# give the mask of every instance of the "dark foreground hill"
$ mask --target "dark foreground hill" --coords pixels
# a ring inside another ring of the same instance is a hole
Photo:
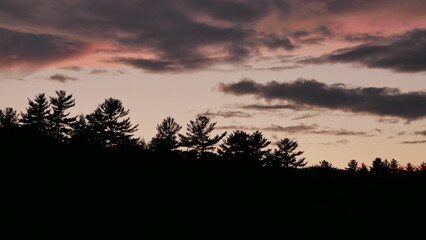
[[[16,134],[1,142],[0,179],[1,196],[0,223],[8,238],[31,239],[86,239],[243,239],[368,239],[375,238],[423,236],[424,217],[426,212],[425,179],[424,173],[372,174],[320,168],[290,169],[257,168],[238,166],[212,156],[199,159],[187,155],[174,153],[164,154],[154,154],[138,148],[114,149],[105,149],[56,144],[47,138],[26,139]]]

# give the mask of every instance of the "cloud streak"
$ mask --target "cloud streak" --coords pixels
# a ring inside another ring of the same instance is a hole
[[[75,81],[78,79],[76,78],[67,76],[63,74],[59,73],[53,75],[48,78],[50,80],[57,81],[63,83],[64,83],[68,81]]]
[[[375,135],[371,132],[357,131],[353,131],[345,129],[336,129],[322,128],[317,124],[310,124],[308,125],[302,123],[297,125],[284,126],[273,124],[269,125],[271,126],[257,128],[249,126],[239,125],[218,126],[217,129],[228,130],[241,130],[254,131],[256,130],[272,132],[279,132],[289,134],[301,134],[308,135],[306,134],[317,135],[321,135],[344,136],[351,136],[370,137]]]
[[[416,140],[412,141],[403,141],[399,143],[403,144],[426,144],[426,140]]]
[[[79,56],[83,54],[89,49],[89,44],[84,42],[46,34],[27,33],[0,28],[0,68],[14,67],[29,68],[33,68]]]
[[[215,113],[215,112],[206,111],[206,112],[198,114],[199,115],[206,116],[214,118],[214,117],[233,118],[248,118],[253,116],[254,115],[245,112],[239,111],[219,111]]]
[[[227,84],[223,83],[219,85],[219,90],[226,94],[231,94],[236,96],[249,95],[268,100],[280,100],[288,102],[291,105],[301,106],[305,108],[338,110],[355,113],[397,117],[412,120],[420,119],[426,117],[426,92],[409,92],[403,93],[398,88],[355,87],[357,88],[349,87],[344,84],[332,84],[330,85],[313,80],[299,79],[292,82],[282,82],[272,81],[265,84],[257,83],[250,79],[244,79],[238,82]]]
[[[350,63],[370,68],[378,68],[389,69],[398,72],[421,72],[426,71],[426,55],[424,54],[426,51],[426,29],[416,29],[401,35],[388,38],[369,35],[359,36],[347,36],[348,40],[353,41],[361,39],[366,40],[366,39],[373,40],[379,39],[379,40],[353,47],[340,49],[317,58],[310,58],[299,61],[302,64],[315,64],[338,63]]]
[[[245,109],[254,110],[265,111],[269,111],[285,109],[296,110],[301,110],[301,107],[299,106],[294,105],[290,104],[282,104],[270,105],[252,104],[248,104],[250,105],[245,105],[240,107],[240,108]]]

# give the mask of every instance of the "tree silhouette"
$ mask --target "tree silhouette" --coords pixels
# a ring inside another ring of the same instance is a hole
[[[47,133],[50,128],[50,112],[49,107],[50,105],[46,98],[44,93],[39,93],[33,100],[28,99],[29,108],[26,108],[26,113],[23,113],[21,120],[22,125],[31,127],[39,131]]]
[[[177,140],[177,133],[181,130],[181,126],[175,122],[174,118],[170,117],[166,117],[162,122],[162,123],[157,125],[156,130],[157,128],[157,133],[152,139],[149,145],[149,148],[154,151],[161,151],[166,152],[171,151],[179,147],[179,144]]]
[[[325,160],[321,160],[317,166],[318,168],[325,169],[332,169],[333,167],[331,163]]]
[[[395,173],[400,171],[400,165],[397,160],[393,159],[392,159],[389,164],[389,170],[391,173]]]
[[[294,168],[303,167],[308,163],[305,162],[305,158],[301,158],[297,159],[297,157],[304,153],[301,151],[295,151],[298,147],[297,141],[292,140],[288,138],[284,138],[277,143],[278,149],[274,150],[272,156],[268,158],[268,162],[264,165],[273,167]]]
[[[97,145],[95,144],[100,145],[101,141],[101,140],[97,138],[96,131],[90,126],[86,117],[82,114],[78,116],[77,116],[75,121],[71,123],[71,129],[72,127],[71,136],[71,143],[76,144]]]
[[[352,161],[351,159],[347,165],[348,167],[346,169],[347,171],[352,172],[356,172],[358,169],[358,162],[354,159],[352,159]]]
[[[370,172],[375,173],[384,173],[389,171],[389,164],[387,160],[383,161],[382,160],[381,158],[377,157],[372,163],[372,165],[370,169]]]
[[[409,172],[413,172],[417,170],[416,168],[413,164],[409,162],[410,163],[407,163],[405,167],[405,171]]]
[[[426,162],[421,162],[419,166],[418,167],[418,171],[425,172],[426,172]]]
[[[358,172],[363,173],[368,173],[369,171],[369,169],[367,165],[363,162],[361,165],[361,166],[358,171]]]
[[[0,110],[0,127],[10,128],[11,127],[15,127],[19,125],[19,121],[17,112],[12,108],[8,107],[3,110]]]
[[[265,156],[270,150],[263,150],[271,143],[267,139],[263,137],[262,133],[258,131],[249,134],[244,131],[236,130],[229,135],[220,146],[218,153],[223,157],[229,160],[237,160],[241,161],[241,164],[247,164],[258,165]]]
[[[132,126],[129,118],[125,118],[130,112],[124,108],[120,100],[113,98],[108,98],[96,108],[94,112],[88,115],[87,117],[90,132],[93,133],[94,141],[98,142],[101,146],[108,147],[114,147],[126,145],[134,145],[138,143],[138,138],[133,138],[133,134],[137,129],[138,125]]]
[[[67,95],[65,91],[61,90],[60,91],[56,91],[57,97],[50,97],[50,101],[53,112],[50,117],[51,119],[51,132],[54,137],[59,140],[63,141],[68,138],[69,138],[71,130],[71,124],[75,121],[76,117],[68,117],[70,113],[66,113],[64,112],[75,105],[75,99],[72,98],[72,94]]]
[[[226,132],[215,136],[211,138],[210,136],[211,132],[215,129],[216,122],[210,122],[210,118],[206,116],[198,116],[195,121],[191,120],[189,124],[187,124],[187,130],[186,135],[179,134],[180,140],[182,146],[187,147],[195,151],[200,158],[204,153],[211,151],[215,149],[214,145],[220,141],[226,134]]]

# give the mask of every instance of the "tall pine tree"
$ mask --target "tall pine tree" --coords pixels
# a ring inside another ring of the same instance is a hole
[[[262,133],[258,131],[249,134],[244,131],[237,130],[233,132],[220,144],[220,148],[218,151],[219,154],[226,159],[232,161],[232,163],[238,167],[256,167],[261,166],[261,160],[269,153],[269,149],[264,149],[271,143],[267,139],[263,137]]]
[[[108,98],[94,110],[95,111],[87,116],[90,131],[95,139],[93,140],[98,142],[101,146],[113,148],[114,147],[137,144],[139,138],[133,138],[133,134],[137,129],[138,125],[132,126],[130,118],[126,117],[130,112],[124,108],[120,100],[113,98]]]
[[[8,107],[3,110],[0,110],[0,127],[9,128],[18,126],[19,123],[18,116],[17,112],[12,108]]]
[[[66,113],[66,109],[67,110],[75,105],[75,99],[72,98],[72,94],[67,95],[65,91],[61,90],[60,91],[56,91],[57,97],[50,97],[50,101],[53,112],[50,116],[51,124],[51,133],[57,140],[64,141],[69,138],[72,130],[71,126],[76,119],[75,117],[68,117],[70,113]]]
[[[198,157],[201,157],[204,153],[209,152],[215,149],[214,145],[220,141],[226,134],[226,132],[219,135],[213,136],[215,137],[210,137],[210,135],[215,128],[216,122],[210,122],[210,118],[206,116],[198,116],[195,121],[191,120],[189,124],[187,124],[187,130],[186,135],[179,134],[181,145],[189,148],[196,151]]]
[[[49,111],[50,104],[46,98],[44,93],[40,93],[32,100],[28,99],[29,106],[26,110],[26,112],[21,114],[22,115],[21,122],[23,126],[30,127],[42,132],[47,133],[50,128],[50,109]]]
[[[296,158],[304,153],[301,151],[296,151],[298,147],[298,142],[288,138],[285,138],[280,140],[277,144],[278,148],[273,153],[267,160],[265,165],[272,167],[295,168],[304,167],[307,163],[304,158]]]
[[[157,134],[152,139],[149,145],[149,148],[154,151],[165,152],[169,152],[179,147],[179,144],[177,138],[177,134],[180,130],[182,127],[177,123],[175,121],[172,117],[168,117],[163,120],[161,124],[158,124],[156,128],[157,130]]]

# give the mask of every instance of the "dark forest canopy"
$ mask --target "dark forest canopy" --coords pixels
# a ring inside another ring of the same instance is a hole
[[[208,116],[199,115],[188,123],[185,134],[178,133],[183,129],[172,117],[165,118],[157,127],[157,134],[147,143],[133,135],[139,125],[132,124],[128,115],[130,110],[125,108],[121,100],[110,97],[96,107],[92,113],[75,116],[70,116],[69,109],[75,106],[75,100],[72,94],[67,94],[63,89],[55,92],[56,96],[47,98],[45,93],[39,93],[33,99],[28,99],[28,106],[24,112],[19,113],[10,106],[0,111],[0,134],[3,142],[7,142],[7,134],[13,134],[15,130],[21,134],[35,134],[50,139],[52,143],[74,146],[80,146],[111,149],[127,149],[132,148],[156,154],[167,154],[172,153],[197,159],[208,158],[224,160],[243,167],[294,168],[301,168],[345,170],[349,172],[387,172],[391,173],[402,172],[426,171],[426,163],[422,162],[418,167],[410,163],[405,166],[400,165],[397,160],[383,160],[378,157],[372,161],[370,166],[364,163],[360,163],[356,160],[349,161],[345,169],[338,169],[326,160],[322,160],[317,164],[306,167],[308,163],[305,158],[300,156],[305,152],[300,150],[298,142],[293,139],[286,137],[276,142],[277,148],[273,149],[268,148],[271,142],[259,131],[251,133],[240,130],[236,130],[230,133],[224,132],[214,136],[210,135],[215,128],[216,122],[212,122]]]
[[[274,150],[269,148],[271,143],[259,130],[251,133],[239,130],[212,135],[216,123],[205,116],[198,116],[187,124],[185,133],[179,133],[183,128],[170,116],[157,125],[157,133],[150,142],[145,143],[133,135],[138,126],[133,124],[128,116],[129,112],[119,99],[108,98],[87,115],[71,116],[69,110],[76,103],[72,95],[58,90],[55,96],[49,98],[40,93],[32,100],[28,99],[28,107],[20,114],[10,107],[0,111],[0,186],[2,190],[2,200],[0,220],[19,239],[78,239],[82,236],[90,236],[94,239],[132,239],[136,237],[153,239],[273,239],[291,236],[300,239],[368,239],[378,235],[379,239],[398,234],[400,228],[406,240],[411,232],[418,236],[424,224],[420,219],[426,214],[425,203],[426,164],[401,166],[397,160],[374,159],[370,166],[351,159],[345,169],[338,169],[325,159],[309,167],[297,142],[290,138],[281,139]]]

